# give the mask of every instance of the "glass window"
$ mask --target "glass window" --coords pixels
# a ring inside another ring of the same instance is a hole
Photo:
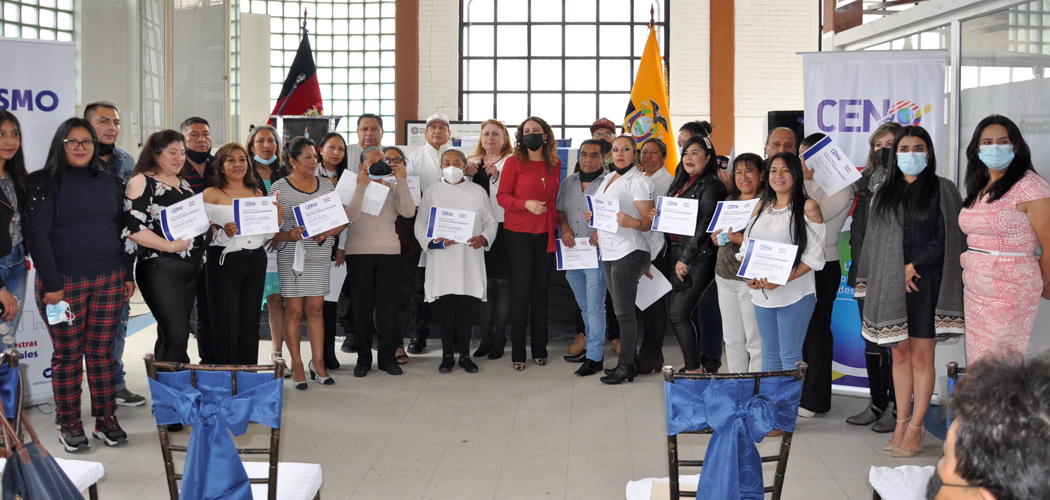
[[[273,36],[271,43],[271,108],[275,104],[301,39],[302,11],[307,10],[307,22],[326,115],[344,115],[337,128],[351,144],[356,142],[356,117],[366,111],[382,116],[386,133],[393,134],[396,126],[394,122],[394,38],[395,0],[344,0],[338,3],[327,0],[240,1],[240,12],[272,15]]]
[[[0,30],[0,36],[46,40],[73,41],[73,8],[72,1],[48,2],[39,2],[35,0],[5,0],[0,15],[2,23]]]
[[[572,138],[574,146],[590,137],[589,125],[603,115],[619,124],[626,110],[637,67],[645,42],[651,7],[655,7],[655,18],[662,50],[666,50],[668,30],[665,18],[666,1],[628,0],[462,0],[461,47],[461,107],[464,120],[479,121],[494,117],[504,121],[512,129],[530,115],[542,117],[549,122],[558,138]]]

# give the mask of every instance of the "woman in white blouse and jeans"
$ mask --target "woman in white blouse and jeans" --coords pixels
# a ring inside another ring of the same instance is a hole
[[[744,241],[737,259],[742,259],[747,252],[748,242],[751,238],[781,243],[788,243],[799,246],[787,284],[782,286],[771,283],[765,278],[751,279],[747,284],[752,290],[752,301],[756,307],[756,316],[763,345],[763,371],[794,369],[797,362],[802,360],[802,347],[808,324],[816,303],[814,272],[822,269],[825,262],[824,251],[825,229],[820,209],[816,201],[810,199],[804,194],[802,166],[799,157],[791,153],[778,153],[768,161],[768,186],[758,207],[744,234]]]

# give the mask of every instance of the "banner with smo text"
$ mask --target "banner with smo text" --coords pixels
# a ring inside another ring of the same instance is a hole
[[[32,171],[42,168],[55,131],[63,121],[75,115],[76,83],[75,48],[74,43],[16,39],[0,37],[0,83],[0,108],[12,112],[20,122],[23,151],[27,170]],[[15,333],[16,347],[20,352],[20,362],[23,368],[25,394],[24,401],[26,405],[37,405],[53,401],[51,382],[51,357],[53,349],[46,327],[37,310],[33,285],[36,274],[30,261],[26,264],[30,266],[20,325]]]
[[[867,165],[870,136],[878,126],[891,121],[906,125],[920,125],[930,133],[935,151],[947,158],[947,146],[945,98],[945,74],[946,50],[929,51],[861,51],[808,53],[803,55],[805,90],[804,122],[806,135],[819,132],[829,135],[860,169]],[[847,271],[852,264],[848,223],[838,237],[842,277],[832,314],[832,327],[834,338],[833,371],[834,384],[844,392],[867,392],[868,386],[860,314],[852,289],[847,284]]]

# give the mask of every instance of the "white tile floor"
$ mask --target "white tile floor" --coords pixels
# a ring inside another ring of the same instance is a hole
[[[574,377],[576,366],[559,359],[569,342],[552,342],[550,365],[514,372],[508,355],[499,361],[477,360],[482,371],[471,376],[457,367],[451,374],[438,373],[440,343],[432,342],[427,354],[413,358],[399,378],[374,370],[364,379],[354,379],[350,372],[354,356],[338,353],[346,368],[333,372],[336,386],[311,385],[305,393],[286,386],[280,460],[320,463],[325,474],[321,497],[327,500],[406,499],[622,499],[628,480],[667,475],[662,378],[651,374],[619,386],[602,385],[596,377]],[[835,397],[830,414],[799,420],[788,467],[783,499],[871,499],[871,491],[866,480],[869,466],[932,465],[940,455],[941,442],[928,433],[925,453],[914,459],[898,460],[879,450],[889,436],[844,423],[845,416],[861,410],[865,400]],[[168,498],[155,426],[148,406],[118,409],[118,418],[130,437],[126,447],[106,448],[94,439],[90,450],[74,458],[104,462],[106,474],[99,487],[103,500]],[[152,350],[155,336],[152,326],[129,337],[125,355],[130,390],[148,395],[142,355]],[[28,413],[47,448],[60,457],[70,457],[59,446],[52,416],[33,410]],[[680,440],[682,458],[702,458],[707,437],[689,436]],[[258,428],[236,441],[262,446],[268,441],[264,429]],[[664,350],[668,363],[681,365],[681,355],[670,336]],[[764,454],[777,449],[780,440],[761,444]],[[766,464],[767,483],[775,464]],[[268,340],[259,351],[269,356]],[[90,415],[85,396],[84,416]]]

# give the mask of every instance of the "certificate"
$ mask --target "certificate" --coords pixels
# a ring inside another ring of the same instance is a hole
[[[387,199],[390,187],[384,183],[370,182],[366,188],[364,194],[364,198],[362,202],[362,212],[375,216],[379,215]]]
[[[406,180],[415,205],[418,207],[421,199],[421,192],[419,176],[407,176]],[[396,184],[396,178],[393,176],[384,177],[383,180]]]
[[[658,196],[656,208],[659,212],[653,222],[652,230],[665,233],[670,233],[688,236],[694,236],[696,231],[696,221],[698,213],[699,201],[695,199]]]
[[[277,251],[272,251],[274,252],[266,251],[267,262],[266,273],[278,273],[277,260]]]
[[[306,238],[314,236],[348,223],[345,210],[340,202],[339,196],[335,193],[331,193],[309,200],[293,208],[297,226],[306,227],[301,237]]]
[[[599,267],[598,258],[597,247],[591,246],[587,241],[577,240],[575,247],[571,248],[565,247],[559,239],[557,245],[556,259],[557,263],[557,270],[572,270],[595,269]]]
[[[636,298],[636,306],[641,310],[645,310],[658,300],[671,291],[672,287],[668,280],[655,266],[651,266],[650,271],[653,277],[649,278],[643,274],[639,280]]]
[[[281,231],[278,222],[278,212],[275,197],[238,198],[233,200],[233,209],[234,221],[238,229],[237,235],[257,235],[275,233]]]
[[[208,230],[210,226],[201,193],[161,210],[160,217],[163,234],[168,241],[174,241],[178,239],[190,240]]]
[[[597,229],[615,233],[619,226],[617,219],[617,213],[620,211],[619,206],[619,199],[615,198],[610,198],[598,197],[587,195],[588,209],[592,214],[589,226]]]
[[[431,239],[444,238],[464,245],[473,235],[475,212],[436,207],[431,207],[428,217],[428,223],[426,236]]]
[[[752,215],[755,206],[759,203],[760,199],[756,198],[751,200],[743,201],[721,201],[717,203],[715,213],[707,229],[708,234],[721,230],[726,231],[731,228],[737,231],[744,230]]]
[[[802,154],[806,167],[812,170],[814,174],[813,178],[827,195],[832,195],[851,185],[862,176],[849,158],[829,136],[819,141]]]
[[[751,238],[747,243],[747,248],[739,270],[737,276],[751,279],[758,278],[765,278],[771,283],[779,285],[786,285],[790,276],[798,247],[794,245]]]
[[[347,265],[336,266],[334,261],[330,263],[330,286],[329,293],[324,298],[324,302],[338,302],[342,287],[347,275]]]

